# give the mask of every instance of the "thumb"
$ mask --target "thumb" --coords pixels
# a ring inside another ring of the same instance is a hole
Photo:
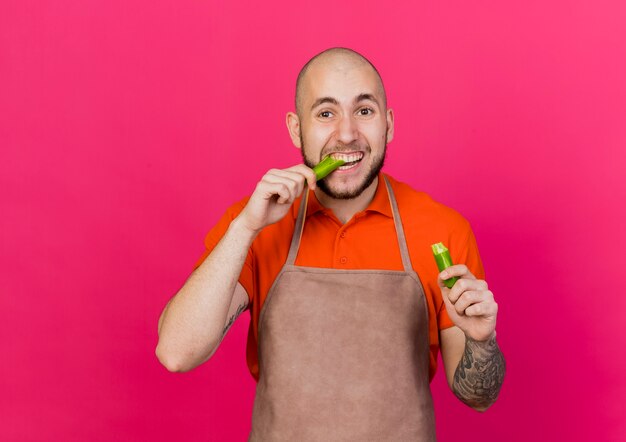
[[[444,280],[448,279],[451,277],[446,270],[440,272],[437,278],[437,282],[439,287],[443,290],[449,290],[447,291],[451,290],[445,285]]]

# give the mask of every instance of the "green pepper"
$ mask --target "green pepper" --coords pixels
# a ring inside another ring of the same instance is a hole
[[[344,164],[345,164],[345,161],[340,159],[334,159],[330,156],[326,156],[321,162],[316,165],[313,169],[316,175],[316,179],[319,181]]]
[[[453,265],[448,249],[440,242],[431,246],[436,263],[440,272]],[[452,288],[455,282],[460,278],[456,276],[443,281],[448,288]]]

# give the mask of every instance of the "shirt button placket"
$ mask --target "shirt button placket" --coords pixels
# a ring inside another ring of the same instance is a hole
[[[347,263],[348,259],[345,255],[339,257],[339,262],[341,265],[345,265]],[[344,229],[339,235],[340,239],[345,239],[346,235],[346,231]],[[340,249],[345,249],[345,244],[342,243],[340,246]]]

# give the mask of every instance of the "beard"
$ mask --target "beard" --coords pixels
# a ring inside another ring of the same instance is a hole
[[[385,142],[382,154],[380,156],[372,158],[372,162],[368,170],[364,179],[354,188],[341,191],[331,188],[328,182],[330,175],[317,182],[318,188],[327,195],[335,199],[352,199],[357,197],[363,193],[373,182],[383,167],[386,154],[387,143]],[[301,152],[304,164],[311,168],[318,164],[306,156],[306,147],[300,134]],[[347,146],[342,147],[339,146],[328,153],[352,150]],[[365,151],[371,155],[371,148],[367,145]]]

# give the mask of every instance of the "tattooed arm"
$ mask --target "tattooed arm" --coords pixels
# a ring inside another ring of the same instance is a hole
[[[486,281],[477,279],[464,264],[459,264],[447,268],[439,274],[438,281],[447,313],[454,326],[440,331],[440,344],[448,381],[451,389],[460,400],[478,411],[485,411],[497,398],[503,381],[505,370],[505,362],[495,339],[496,334],[495,330],[498,307]],[[446,286],[444,281],[455,276],[459,278],[451,289]]]
[[[496,401],[504,379],[506,364],[496,340],[495,333],[485,341],[478,341],[467,336],[457,327],[452,327],[441,331],[441,350],[449,386],[456,396],[467,405],[479,411],[484,411]]]
[[[249,233],[245,227],[241,227],[241,221],[237,218],[231,222],[226,233],[204,262],[191,274],[183,286],[163,310],[158,326],[159,338],[155,352],[158,359],[171,372],[183,372],[191,370],[208,359],[222,340],[226,324],[243,303],[249,300],[246,290],[238,281],[251,244],[255,237],[255,233]]]
[[[235,312],[229,311],[230,316],[228,321],[225,326],[222,332],[222,340],[234,322],[241,313],[246,310],[249,302],[246,294],[246,298],[241,300],[242,301]],[[234,302],[233,305],[237,305]],[[232,304],[231,309],[232,311]]]
[[[218,343],[200,364],[204,363],[214,355],[229,330],[237,318],[248,308],[249,302],[249,298],[245,291],[236,289],[228,313],[228,319],[222,330]]]

